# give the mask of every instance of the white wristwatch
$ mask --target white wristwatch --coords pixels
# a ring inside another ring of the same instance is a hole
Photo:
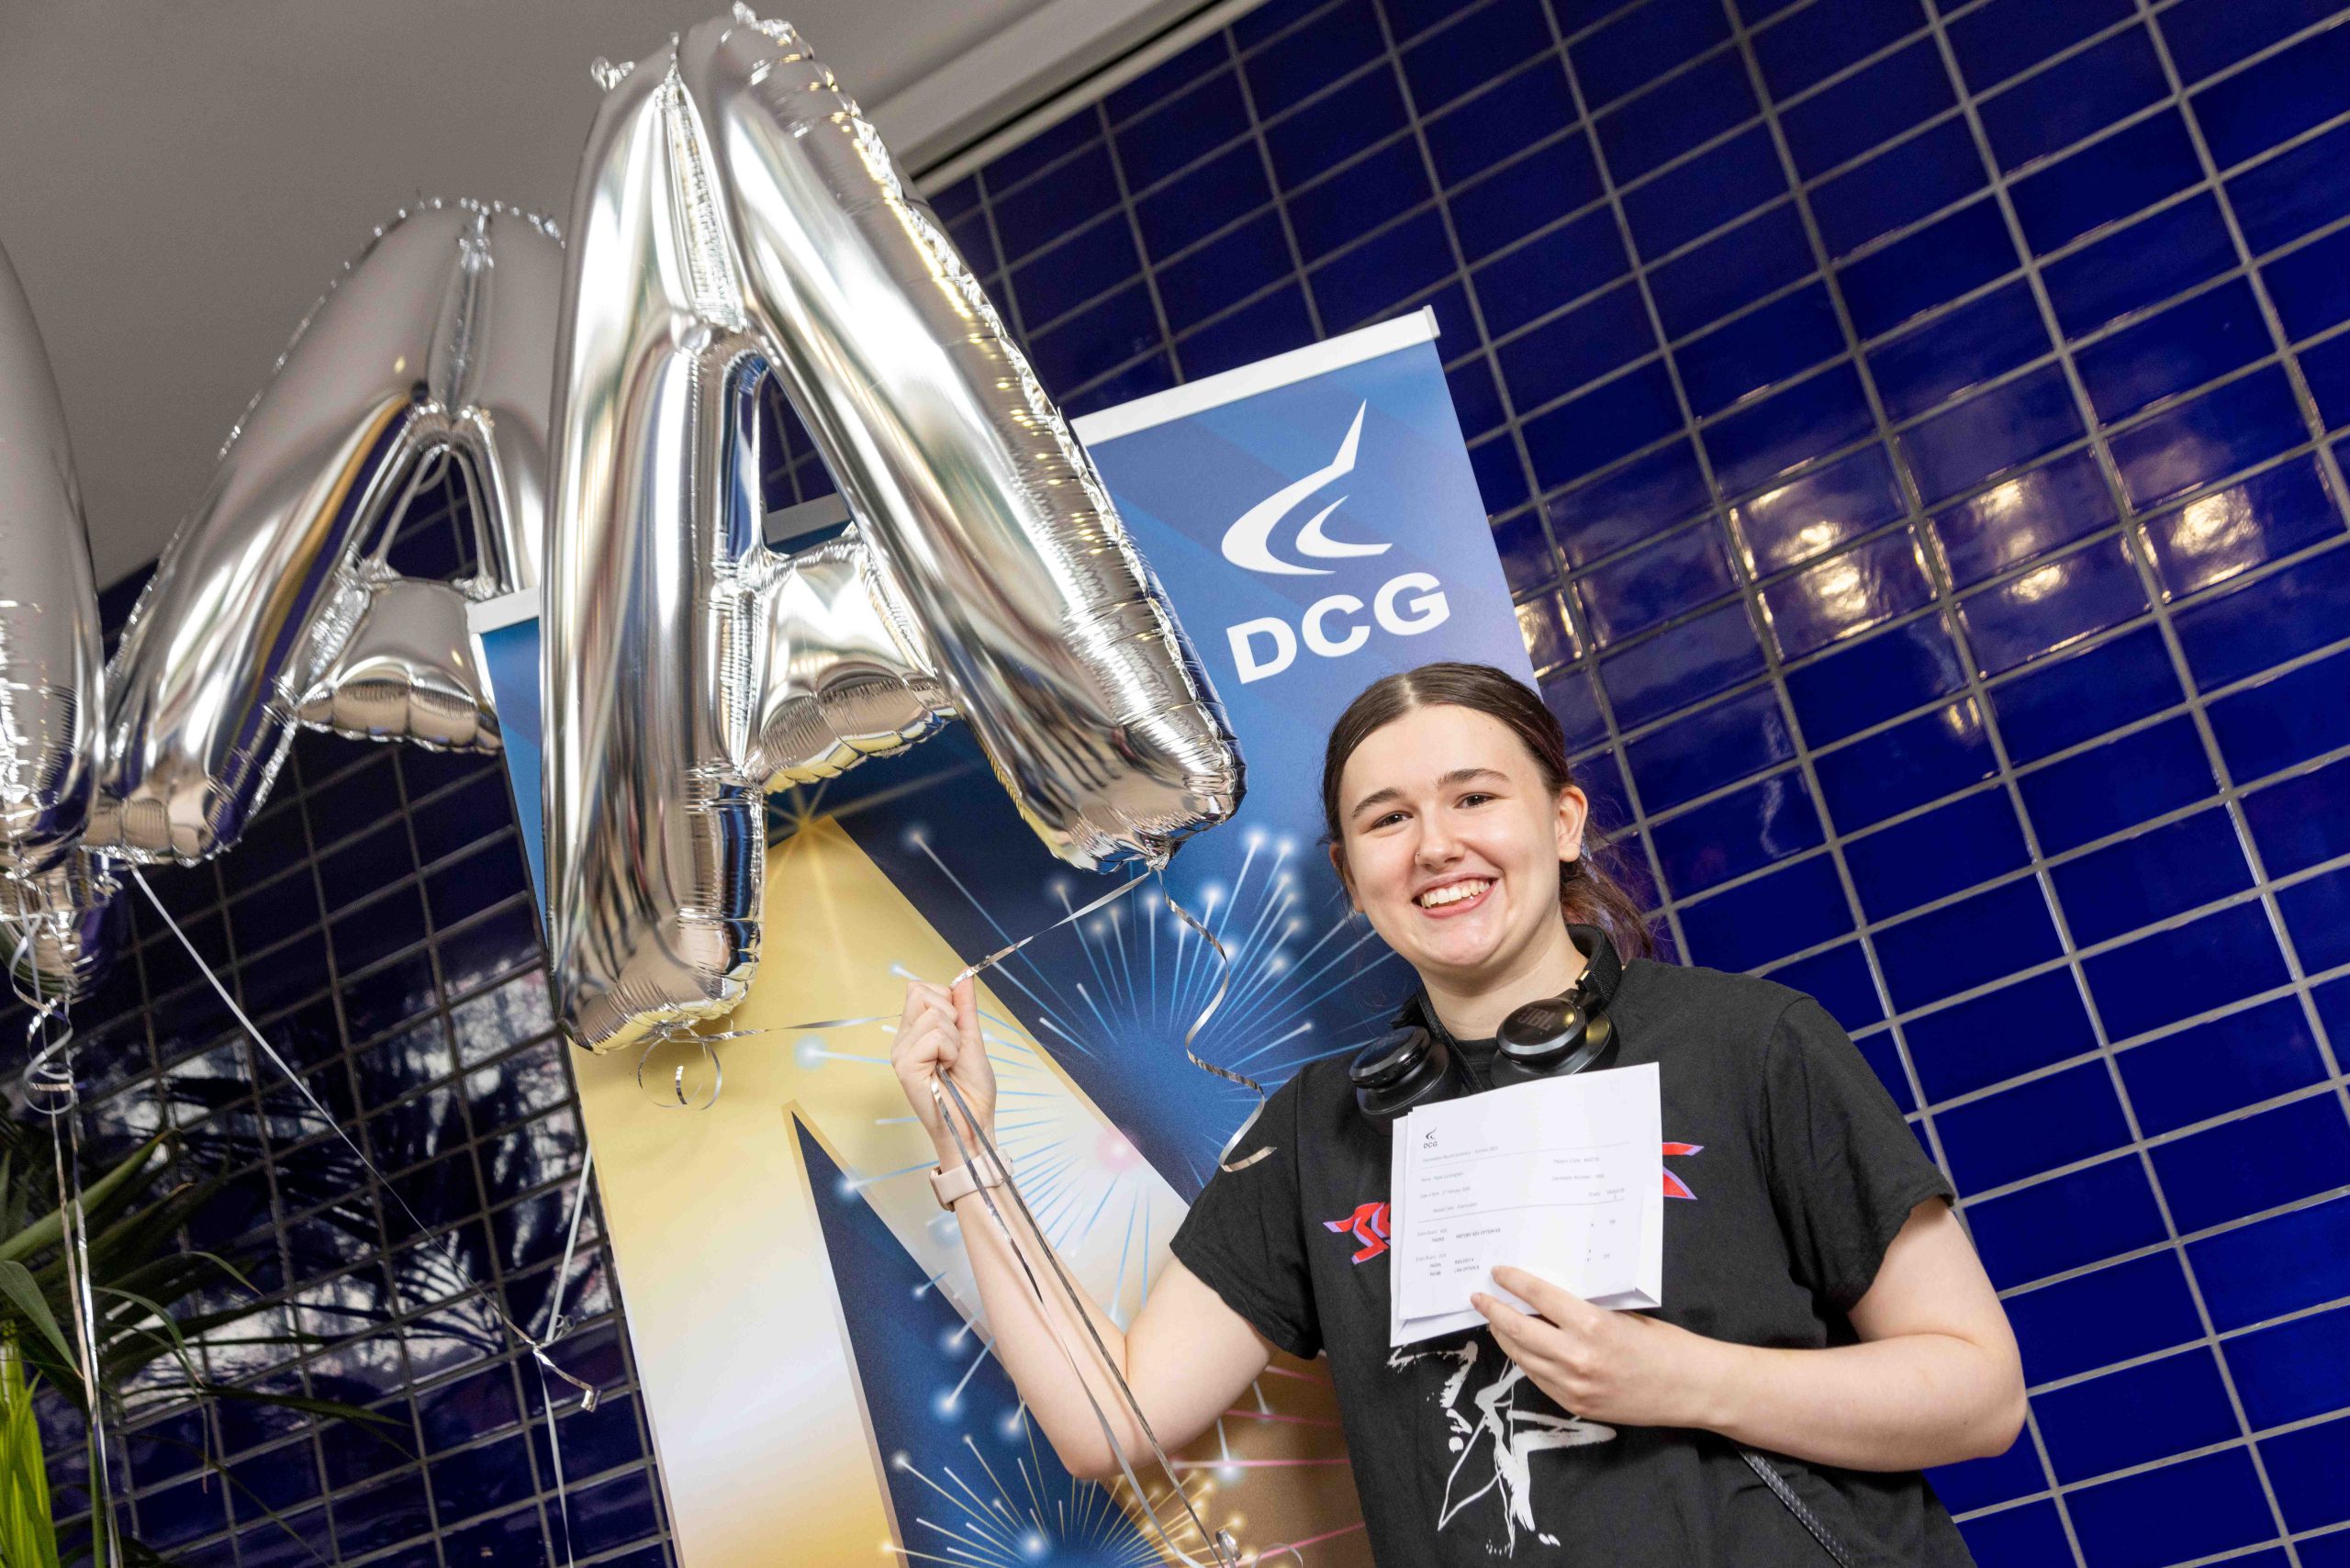
[[[983,1173],[976,1172],[970,1164],[965,1163],[952,1170],[935,1169],[928,1175],[934,1196],[941,1208],[951,1211],[956,1202],[979,1189],[999,1187],[1004,1185],[1005,1172],[990,1165]]]

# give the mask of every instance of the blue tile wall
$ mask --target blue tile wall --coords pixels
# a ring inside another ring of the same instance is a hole
[[[2014,1452],[1936,1476],[1985,1564],[2350,1562],[2350,554],[2342,470],[2350,421],[2350,9],[2303,0],[1275,0],[941,195],[1065,405],[1080,412],[1427,305],[1543,689],[1678,953],[1813,990],[1845,1023],[1962,1190],[1961,1208],[2023,1339],[2034,1419]],[[789,478],[823,487],[802,447]]]
[[[2023,1344],[2034,1416],[2017,1450],[1935,1477],[1985,1564],[2350,1564],[2350,1114],[2342,1064],[2350,988],[2350,548],[2343,508],[2350,387],[2350,9],[2294,0],[1273,0],[933,197],[1063,406],[1080,413],[1428,306],[1542,685],[1674,951],[1812,990],[1841,1018],[1940,1159]],[[245,842],[215,867],[162,878],[175,908],[328,1098],[402,1168],[403,1188],[521,1316],[543,1304],[578,1134],[496,770],[468,760],[306,739]],[[92,1131],[258,1126],[268,1183],[219,1223],[276,1250],[270,1287],[330,1344],[228,1370],[394,1413],[391,1450],[305,1420],[229,1408],[159,1421],[130,1455],[140,1524],[207,1564],[289,1562],[263,1500],[338,1562],[541,1562],[557,1543],[534,1379],[324,1146],[256,1075],[188,967],[141,924],[135,963],[86,1024],[106,1087]],[[564,1430],[583,1562],[670,1562],[609,1271],[589,1249],[572,1354],[616,1393]],[[797,422],[770,409],[771,505],[833,488]],[[252,1492],[196,1487],[164,1439],[196,1435],[224,1454]],[[412,528],[413,571],[444,570],[464,546]]]
[[[135,889],[125,889],[131,938],[111,980],[75,1013],[92,1162],[166,1127],[180,1173],[233,1177],[186,1242],[242,1257],[271,1313],[232,1333],[310,1336],[288,1345],[215,1344],[197,1351],[210,1378],[242,1388],[360,1406],[384,1418],[367,1426],[234,1401],[157,1406],[154,1395],[116,1439],[122,1518],[141,1540],[190,1568],[343,1563],[422,1568],[541,1568],[565,1561],[541,1377],[486,1305],[543,1331],[585,1145],[567,1059],[549,1016],[543,958],[499,760],[303,734],[243,840],[207,866],[148,871],[155,890],[248,1013],[431,1229],[422,1237],[256,1050]],[[605,1395],[597,1411],[561,1416],[561,1450],[576,1562],[647,1568],[674,1562],[646,1426],[594,1202],[563,1295],[572,1328],[550,1353]],[[411,509],[392,554],[403,569],[439,576],[472,566],[463,493],[449,480]],[[87,1511],[85,1473],[64,1412],[45,1411],[60,1516]],[[108,627],[118,627],[141,583],[133,578],[103,596]],[[779,467],[770,500],[799,498]]]

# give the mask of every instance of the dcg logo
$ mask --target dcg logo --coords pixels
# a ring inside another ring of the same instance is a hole
[[[1369,640],[1370,629],[1359,618],[1366,606],[1359,597],[1340,592],[1317,600],[1306,609],[1294,631],[1286,620],[1275,617],[1255,619],[1227,627],[1225,632],[1243,684],[1281,673],[1296,659],[1300,636],[1308,650],[1324,657],[1339,657],[1361,648]],[[1427,632],[1449,617],[1449,602],[1437,577],[1423,572],[1409,572],[1391,578],[1375,592],[1371,608],[1377,624],[1397,636]]]
[[[1227,626],[1226,636],[1243,685],[1279,674],[1293,664],[1300,645],[1323,657],[1341,657],[1364,646],[1371,635],[1362,598],[1337,592],[1309,605],[1294,626],[1282,617],[1263,617]],[[1282,557],[1272,549],[1273,531],[1302,502],[1353,471],[1368,403],[1360,408],[1331,464],[1285,487],[1252,508],[1227,530],[1221,543],[1222,554],[1231,563],[1261,575],[1330,576],[1332,569]],[[1391,634],[1414,636],[1447,621],[1450,608],[1438,578],[1416,570],[1391,577],[1374,592],[1369,608],[1375,623]],[[1323,560],[1373,556],[1388,552],[1391,543],[1362,543],[1332,539],[1324,525],[1348,498],[1343,494],[1321,508],[1297,531],[1295,554]]]

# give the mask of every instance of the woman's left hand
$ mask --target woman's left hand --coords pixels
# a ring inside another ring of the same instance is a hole
[[[1541,1316],[1530,1316],[1483,1292],[1472,1295],[1472,1304],[1487,1318],[1501,1349],[1549,1395],[1569,1413],[1616,1425],[1700,1427],[1719,1372],[1716,1357],[1727,1345],[1642,1315],[1600,1308],[1526,1271],[1504,1267],[1494,1270],[1494,1282],[1535,1307]]]

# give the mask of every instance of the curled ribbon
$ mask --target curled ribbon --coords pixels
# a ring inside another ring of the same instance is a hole
[[[41,989],[37,973],[26,960],[40,915],[27,916],[10,965],[12,988],[31,1011],[26,1029],[30,1057],[21,1078],[28,1106],[50,1121],[60,1202],[62,1252],[74,1335],[74,1352],[87,1403],[94,1532],[104,1544],[108,1562],[120,1561],[120,1548],[111,1491],[111,1474],[102,1401],[101,1372],[90,1250],[81,1170],[77,1083],[73,1068],[73,1030],[64,1002]],[[18,977],[35,975],[29,995]]]
[[[348,1149],[421,1238],[432,1231],[393,1183],[248,1016],[153,890],[141,870],[132,868],[131,878],[250,1038]],[[558,1316],[545,1339],[529,1333],[506,1312],[492,1292],[484,1292],[483,1302],[499,1324],[528,1349],[543,1379],[550,1374],[579,1394],[579,1411],[592,1412],[600,1401],[600,1391],[555,1364],[549,1352],[548,1344],[561,1331]],[[557,1478],[557,1501],[566,1523],[565,1557],[570,1558],[567,1500],[564,1491],[555,1406],[550,1398],[545,1403],[550,1444]],[[457,1278],[469,1277],[453,1229],[441,1237]],[[579,1206],[584,1204],[587,1173],[583,1167],[575,1203],[571,1242],[567,1244],[564,1267],[567,1272],[572,1248],[576,1246]]]
[[[1174,1467],[1132,1389],[1109,1353],[1074,1282],[1069,1276],[1013,1178],[1009,1168],[949,1076],[934,1075],[930,1090],[941,1121],[952,1136],[966,1170],[979,1175],[977,1156],[945,1102],[951,1099],[993,1171],[1044,1256],[1074,1316],[1084,1325],[1098,1363],[1118,1390],[1120,1401],[1144,1438],[1188,1520],[1213,1553],[1211,1568],[1239,1568],[1239,1551],[1229,1530],[1209,1531],[1175,1474]],[[1045,1289],[987,1183],[975,1189],[1014,1257],[1063,1357],[1069,1364],[1122,1474],[1169,1551],[1189,1568],[1197,1561],[1181,1547],[1150,1499],[1078,1363],[1078,1358],[1047,1307]]]
[[[1221,966],[1215,991],[1186,1032],[1183,1042],[1184,1053],[1192,1066],[1254,1092],[1259,1103],[1226,1141],[1218,1154],[1218,1170],[1230,1172],[1246,1169],[1272,1155],[1275,1147],[1269,1145],[1235,1162],[1229,1157],[1261,1116],[1268,1099],[1259,1082],[1237,1071],[1203,1059],[1193,1048],[1198,1036],[1226,997],[1230,983],[1230,956],[1222,942],[1201,920],[1194,916],[1164,888],[1163,869],[1160,873],[1162,896],[1169,908],[1213,949]]]
[[[1239,1568],[1240,1552],[1229,1530],[1210,1531],[1201,1519],[1130,1385],[1115,1365],[1084,1306],[1082,1295],[1061,1264],[1003,1159],[950,1078],[933,1077],[930,1092],[967,1170],[979,1173],[981,1154],[1002,1185],[1029,1234],[1034,1237],[1073,1316],[1086,1327],[1094,1358],[1118,1392],[1119,1401],[1144,1439],[1184,1513],[1182,1520],[1209,1546],[1211,1568]],[[968,964],[948,983],[950,988],[997,966],[1044,935],[1091,914],[1155,879],[1168,907],[1214,954],[1220,969],[1214,991],[1186,1030],[1181,1047],[1192,1066],[1255,1093],[1258,1104],[1218,1152],[1218,1169],[1228,1172],[1248,1169],[1275,1152],[1270,1145],[1235,1161],[1230,1156],[1261,1117],[1267,1096],[1260,1083],[1239,1071],[1207,1061],[1194,1047],[1230,992],[1230,953],[1211,928],[1181,903],[1166,887],[1163,861],[1146,875],[1131,878],[1060,918]],[[800,1035],[893,1022],[894,1014],[807,1021],[785,1025],[704,1033],[685,1029],[664,1032],[648,1042],[636,1065],[637,1083],[653,1103],[666,1109],[709,1110],[722,1093],[723,1068],[717,1044],[762,1035]],[[1048,1309],[1046,1289],[988,1184],[977,1190],[1013,1254],[1133,1494],[1174,1559],[1186,1565],[1199,1561],[1184,1550],[1147,1494],[1079,1364],[1079,1355]],[[655,1051],[690,1041],[699,1049],[711,1070],[708,1092],[688,1092],[684,1062],[672,1069],[664,1094],[655,1095],[646,1081]],[[946,1105],[949,1099],[970,1133],[969,1142]],[[1296,1557],[1293,1547],[1272,1549]]]

